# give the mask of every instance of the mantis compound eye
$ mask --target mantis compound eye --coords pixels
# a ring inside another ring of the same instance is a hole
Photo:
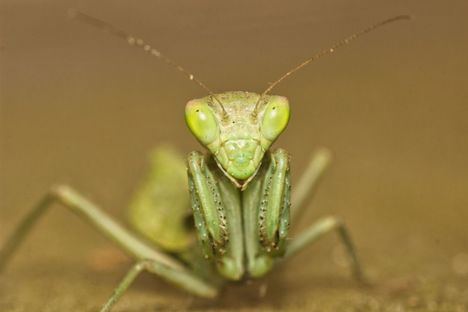
[[[208,145],[216,140],[219,136],[219,129],[218,124],[213,112],[209,106],[205,103],[197,100],[192,100],[187,103],[185,110],[185,116],[186,122],[190,130],[197,139],[204,145]]]
[[[262,134],[268,141],[272,142],[283,132],[287,125],[290,117],[290,112],[288,100],[284,97],[278,96],[271,96],[271,97],[265,109],[261,126],[261,130]]]

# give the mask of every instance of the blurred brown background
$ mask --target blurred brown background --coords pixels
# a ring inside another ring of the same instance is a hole
[[[283,72],[320,49],[372,23],[398,14],[411,14],[415,19],[390,25],[363,38],[330,57],[319,60],[278,86],[273,93],[289,97],[294,111],[289,127],[277,144],[291,153],[295,181],[314,147],[325,145],[335,152],[335,162],[302,223],[295,226],[300,229],[321,215],[336,214],[347,220],[366,268],[376,287],[369,289],[358,288],[349,278],[347,269],[338,265],[337,238],[331,234],[262,281],[245,286],[230,286],[218,301],[198,300],[153,277],[143,276],[117,306],[116,311],[201,310],[420,311],[468,311],[468,146],[467,141],[468,5],[465,0],[439,1],[234,1],[31,1],[1,0],[1,4],[0,243],[52,183],[67,182],[90,197],[118,218],[124,215],[125,206],[145,169],[147,151],[163,142],[169,142],[185,153],[200,148],[187,130],[183,120],[184,103],[205,93],[171,68],[116,39],[67,18],[67,8],[75,8],[105,20],[143,38],[192,71],[215,91],[240,90],[261,91]],[[109,246],[106,240],[77,218],[61,208],[52,209],[24,245],[5,274],[0,277],[0,311],[91,311],[105,301],[130,264],[99,271],[89,266],[90,255]],[[258,289],[264,282],[269,286],[265,297],[260,297]]]

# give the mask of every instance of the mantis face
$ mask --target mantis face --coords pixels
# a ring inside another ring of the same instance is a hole
[[[185,111],[185,117],[187,125],[197,140],[213,154],[218,165],[225,174],[239,187],[247,184],[255,175],[261,163],[264,154],[285,128],[289,120],[290,113],[288,101],[285,97],[265,95],[259,103],[260,94],[245,92],[227,92],[211,96],[192,100],[187,103]]]

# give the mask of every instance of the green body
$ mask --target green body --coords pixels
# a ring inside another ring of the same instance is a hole
[[[240,280],[246,277],[261,277],[271,270],[276,259],[280,257],[288,258],[330,231],[337,230],[352,262],[353,272],[358,279],[362,278],[361,270],[349,234],[342,222],[334,216],[323,218],[286,244],[288,233],[290,214],[297,216],[327,165],[329,160],[329,152],[322,150],[313,157],[298,184],[295,193],[291,196],[288,153],[280,149],[274,152],[267,150],[276,138],[284,129],[289,119],[289,104],[285,98],[274,96],[261,97],[257,94],[244,92],[229,92],[191,101],[187,104],[186,113],[187,124],[194,135],[210,152],[205,155],[199,152],[190,153],[186,162],[172,149],[165,147],[155,150],[151,156],[151,170],[146,180],[136,193],[129,210],[130,221],[144,239],[127,230],[91,201],[66,185],[53,186],[25,217],[0,249],[0,272],[7,264],[17,249],[39,219],[56,201],[82,218],[125,251],[135,262],[100,311],[108,312],[140,274],[146,270],[195,295],[207,298],[215,297],[226,280]]]
[[[202,257],[211,261],[224,279],[239,280],[245,276],[260,277],[271,269],[275,258],[284,254],[289,224],[290,191],[289,158],[284,149],[272,153],[267,149],[284,129],[289,119],[289,106],[285,97],[267,96],[259,102],[260,95],[246,92],[229,92],[191,101],[187,104],[186,113],[187,124],[197,138],[210,151],[205,155],[198,152],[191,152],[185,164],[175,152],[167,148],[159,150],[152,155],[152,169],[148,179],[136,196],[130,210],[131,223],[144,235],[166,250],[185,255],[194,241],[187,219],[191,210]],[[188,174],[188,191],[181,173],[186,166]]]
[[[135,262],[100,311],[109,312],[143,270],[155,274],[197,296],[211,298],[216,296],[226,280],[238,280],[263,276],[271,270],[277,259],[290,257],[330,231],[337,231],[350,257],[353,273],[357,279],[362,279],[361,269],[348,232],[342,222],[334,216],[322,218],[286,244],[289,229],[290,215],[297,217],[299,211],[304,208],[308,198],[329,161],[329,152],[325,150],[317,152],[302,175],[295,192],[291,195],[288,154],[282,148],[272,152],[268,149],[286,126],[289,119],[289,104],[284,97],[266,96],[245,92],[228,92],[190,101],[186,107],[186,120],[189,128],[198,140],[210,151],[206,154],[191,152],[185,162],[179,154],[166,146],[152,152],[150,173],[130,204],[129,217],[134,227],[145,240],[132,233],[115,221],[94,203],[66,185],[57,185],[48,192],[23,219],[10,237],[0,249],[0,272],[7,264],[21,243],[40,218],[57,201],[81,217],[125,251]]]

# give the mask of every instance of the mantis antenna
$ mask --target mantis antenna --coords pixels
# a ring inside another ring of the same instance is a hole
[[[412,17],[408,15],[400,15],[382,21],[372,25],[343,39],[337,42],[329,48],[321,51],[315,54],[311,57],[290,70],[284,74],[278,79],[269,85],[269,87],[262,93],[257,102],[253,111],[255,116],[260,103],[264,96],[270,92],[273,88],[285,79],[294,73],[307,65],[312,62],[324,56],[329,55],[333,53],[338,49],[343,47],[347,45],[356,39],[380,27],[390,23],[402,20],[408,20]]]
[[[171,59],[162,54],[161,52],[145,42],[143,39],[137,38],[122,30],[108,23],[74,9],[69,9],[68,14],[70,18],[75,19],[79,21],[95,27],[112,35],[125,40],[132,46],[140,47],[146,52],[153,56],[158,58],[174,68],[186,76],[189,80],[193,81],[206,91],[218,104],[222,110],[224,115],[227,116],[227,112],[222,103],[214,93],[203,82],[198,79],[191,73]]]

